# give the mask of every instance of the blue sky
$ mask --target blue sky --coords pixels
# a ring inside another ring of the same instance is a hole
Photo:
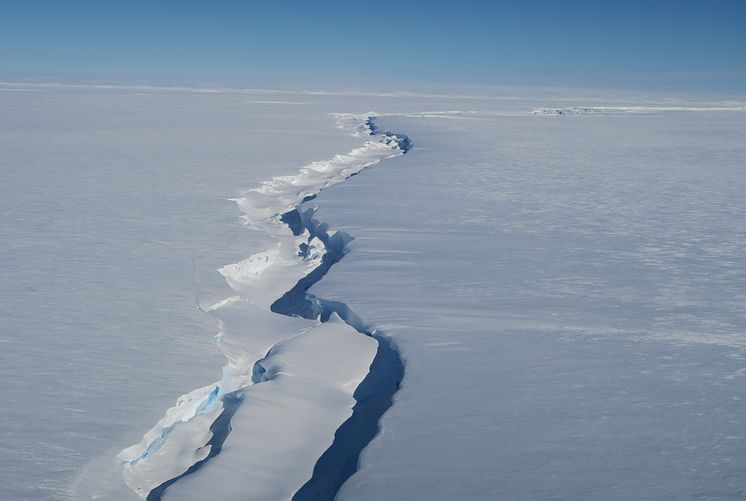
[[[85,1],[0,0],[0,72],[4,75],[62,75],[115,80],[120,77],[177,81],[182,78],[255,84],[272,82],[328,84],[364,82],[373,79],[386,82],[607,87],[746,92],[746,0],[657,0],[455,1],[286,1],[113,0]]]

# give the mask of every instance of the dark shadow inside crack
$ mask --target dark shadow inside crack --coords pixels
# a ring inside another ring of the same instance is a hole
[[[340,231],[329,236],[328,226],[313,219],[314,210],[295,209],[282,215],[280,220],[289,226],[294,235],[298,236],[307,230],[312,237],[318,237],[327,249],[320,265],[300,281],[289,291],[271,305],[271,311],[281,314],[319,320],[325,323],[334,312],[361,334],[374,337],[378,342],[378,348],[367,375],[352,395],[356,402],[352,410],[352,415],[337,430],[331,445],[316,462],[312,476],[293,497],[293,501],[333,500],[339,489],[357,470],[361,453],[380,431],[380,421],[387,410],[391,407],[404,375],[404,364],[391,340],[370,331],[359,317],[345,303],[318,298],[308,293],[310,287],[322,279],[332,266],[344,257],[347,245],[353,238]]]
[[[352,415],[335,433],[333,443],[316,462],[312,476],[293,497],[292,501],[308,501],[333,500],[342,485],[357,471],[362,450],[379,434],[381,418],[393,404],[394,394],[398,391],[404,375],[404,365],[401,358],[389,339],[381,336],[374,336],[378,342],[378,349],[367,376],[358,387],[353,395],[356,401]]]
[[[404,376],[404,364],[396,348],[390,339],[370,331],[345,303],[324,300],[308,294],[308,289],[324,277],[331,267],[343,258],[353,237],[341,231],[329,234],[327,224],[313,220],[314,209],[301,209],[302,204],[316,198],[317,194],[304,196],[298,207],[280,215],[280,221],[287,225],[295,237],[306,231],[323,242],[326,250],[320,265],[299,281],[269,308],[273,313],[327,321],[332,313],[336,313],[347,323],[361,334],[374,337],[378,342],[378,348],[367,375],[353,394],[355,401],[351,416],[337,430],[331,445],[316,462],[311,479],[294,495],[293,501],[332,500],[344,482],[357,471],[361,452],[380,431],[380,420],[392,404]],[[147,501],[160,501],[170,485],[202,468],[209,460],[219,454],[231,430],[231,420],[243,400],[238,392],[223,396],[223,411],[209,429],[213,434],[206,446],[211,446],[207,457],[193,465],[182,474],[161,484],[148,494]],[[387,144],[395,144],[403,154],[412,148],[411,140],[405,135],[383,132]],[[372,135],[380,134],[374,118],[370,116],[365,124]],[[299,248],[300,256],[308,250],[310,242]],[[263,369],[260,363],[254,370]]]
[[[223,404],[223,411],[213,423],[210,427],[212,436],[205,446],[210,446],[210,451],[206,457],[200,461],[194,464],[182,474],[167,481],[150,491],[145,501],[161,501],[163,495],[169,486],[181,479],[197,471],[212,458],[221,452],[223,445],[231,430],[231,420],[243,400],[238,394],[231,393],[223,396],[222,400]]]

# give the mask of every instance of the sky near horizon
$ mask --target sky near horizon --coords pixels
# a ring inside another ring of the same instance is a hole
[[[565,1],[412,1],[390,2],[329,1],[183,1],[0,0],[0,78],[42,79],[65,75],[67,79],[190,80],[252,84],[358,84],[366,82],[568,86],[746,93],[746,0]]]

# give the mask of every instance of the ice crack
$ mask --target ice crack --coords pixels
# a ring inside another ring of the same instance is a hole
[[[360,451],[378,434],[380,417],[390,407],[403,376],[403,364],[394,345],[384,336],[370,328],[345,304],[312,296],[307,291],[347,254],[351,236],[314,219],[316,209],[303,206],[320,192],[387,158],[404,154],[412,147],[408,136],[378,131],[373,113],[363,115],[337,115],[338,124],[368,138],[362,146],[325,161],[310,163],[293,176],[276,176],[235,199],[247,225],[272,237],[277,245],[219,270],[236,294],[205,310],[219,319],[218,345],[228,360],[221,381],[182,396],[141,442],[119,453],[126,483],[142,497],[152,501],[161,499],[166,490],[207,465],[217,457],[232,430],[232,421],[240,415],[244,434],[261,433],[274,426],[301,441],[296,422],[269,409],[282,401],[283,395],[301,392],[307,416],[334,437],[312,443],[293,443],[305,451],[305,463],[295,471],[279,471],[287,466],[281,451],[268,451],[259,467],[272,469],[272,455],[278,455],[275,477],[262,472],[261,481],[251,482],[256,498],[332,499],[343,482],[356,470]],[[236,318],[250,318],[253,329],[248,335],[233,328]],[[315,392],[336,403],[330,410],[306,394]],[[200,499],[198,488],[178,497]],[[258,393],[256,389],[271,382],[273,387]],[[334,351],[346,346],[347,352],[342,358]],[[327,373],[318,373],[317,364],[328,367]],[[248,476],[256,469],[251,462],[245,472]],[[240,454],[244,461],[252,462],[251,454]],[[277,314],[288,318],[278,323]]]

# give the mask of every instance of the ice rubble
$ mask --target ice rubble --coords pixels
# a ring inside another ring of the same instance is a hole
[[[249,481],[224,486],[236,485],[236,497],[288,499],[311,477],[316,461],[332,443],[335,431],[352,413],[354,391],[366,376],[377,351],[377,340],[361,334],[332,311],[315,310],[316,320],[273,314],[270,306],[322,265],[331,240],[342,247],[333,251],[341,254],[348,239],[331,232],[310,219],[314,211],[298,212],[306,227],[293,228],[286,216],[327,187],[340,182],[381,160],[403,154],[409,146],[408,138],[389,134],[374,136],[373,113],[363,115],[337,115],[338,125],[357,135],[369,135],[364,144],[346,154],[306,165],[296,175],[274,177],[235,199],[246,225],[269,236],[273,244],[266,250],[218,269],[235,294],[206,309],[219,320],[218,347],[227,359],[222,380],[184,395],[139,442],[119,453],[125,481],[141,498],[158,499],[176,479],[189,488],[179,490],[178,499],[206,499],[211,482],[226,480],[238,472]],[[210,482],[184,476],[204,466],[209,470]],[[240,402],[238,409],[228,409],[225,402]],[[223,448],[223,442],[230,431],[232,438]]]

